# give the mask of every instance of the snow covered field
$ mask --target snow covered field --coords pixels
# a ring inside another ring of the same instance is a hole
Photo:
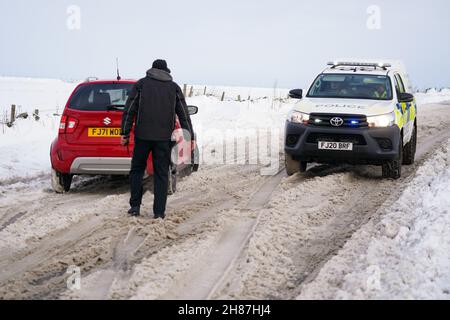
[[[54,116],[57,104],[63,105],[75,84],[54,80],[0,78],[0,110],[7,110],[10,103],[21,105],[21,111],[33,111],[38,100],[43,111],[40,121],[19,119],[13,128],[4,127],[0,134],[0,298],[127,299],[229,298],[250,299],[332,299],[429,298],[450,299],[450,236],[447,231],[450,223],[450,140],[450,90],[434,91],[416,95],[419,103],[419,145],[416,165],[405,168],[404,177],[398,181],[380,179],[380,169],[376,167],[328,166],[312,166],[307,173],[288,177],[281,173],[273,177],[260,176],[261,164],[218,164],[201,167],[201,171],[180,181],[178,193],[169,199],[168,219],[163,223],[156,223],[147,216],[135,220],[126,217],[128,190],[126,179],[101,177],[75,180],[73,191],[65,195],[54,194],[49,187],[49,147],[57,132],[60,116]],[[241,138],[249,135],[247,129],[282,129],[292,101],[286,100],[286,91],[269,89],[214,87],[205,97],[201,86],[196,86],[195,95],[187,101],[200,107],[200,113],[193,119],[203,150],[218,150],[230,137],[223,133],[228,131]],[[72,264],[82,269],[82,290],[67,290],[66,271]],[[150,211],[153,195],[150,191],[145,195],[143,211]],[[224,102],[220,101],[221,91],[229,92]],[[236,101],[237,94],[244,100],[251,94],[252,101]],[[157,274],[154,265],[164,266]]]

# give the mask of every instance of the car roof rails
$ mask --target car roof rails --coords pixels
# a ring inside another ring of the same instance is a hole
[[[336,61],[334,62],[329,62],[328,65],[332,67],[330,68],[333,69],[339,67],[371,67],[375,69],[379,68],[385,70],[389,70],[387,69],[393,66],[389,63],[379,62],[378,63],[374,62],[375,63],[369,62],[356,62],[340,61]]]

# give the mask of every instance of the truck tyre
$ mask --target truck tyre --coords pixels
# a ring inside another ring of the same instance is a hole
[[[404,148],[403,153],[403,164],[406,165],[410,165],[414,164],[415,160],[416,149],[417,143],[417,127],[415,124],[414,127],[412,135],[410,140],[406,145]]]
[[[291,176],[299,172],[301,168],[300,167],[300,162],[293,159],[292,155],[286,153],[285,156],[285,165],[288,176]]]
[[[301,161],[300,164],[300,172],[303,173],[307,171],[307,167],[308,163],[304,161]]]
[[[70,191],[72,182],[73,175],[61,173],[53,169],[52,170],[52,179],[51,177],[52,186],[53,190],[57,193],[58,193],[62,194]]]
[[[401,138],[400,141],[399,146],[399,150],[397,158],[382,165],[382,175],[384,178],[388,178],[397,179],[401,178],[402,171],[403,155],[403,138]]]

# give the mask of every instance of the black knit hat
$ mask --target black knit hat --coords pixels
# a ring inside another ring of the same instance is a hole
[[[168,68],[167,63],[165,60],[157,59],[159,60],[154,61],[152,68],[161,70],[165,71],[169,73],[171,73],[171,70]]]

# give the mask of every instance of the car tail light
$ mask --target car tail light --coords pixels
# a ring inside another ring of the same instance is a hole
[[[78,125],[78,120],[74,118],[63,115],[61,118],[60,126],[59,129],[59,133],[73,133],[76,129]]]
[[[78,120],[74,118],[69,117],[67,121],[67,124],[66,133],[73,133],[77,127],[78,125]]]
[[[62,134],[60,133],[65,133],[67,118],[67,116],[63,115],[61,118],[59,129],[59,133]]]

